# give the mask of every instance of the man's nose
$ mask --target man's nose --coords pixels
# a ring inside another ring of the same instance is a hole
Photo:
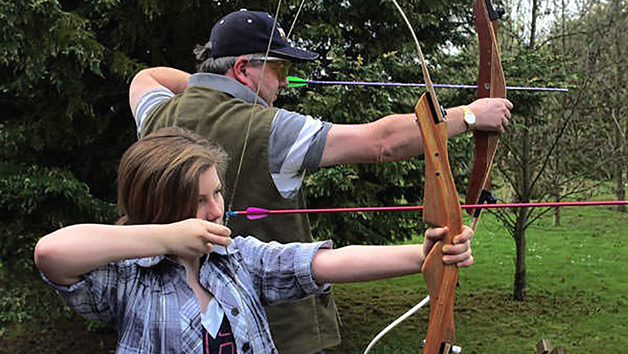
[[[279,88],[284,88],[288,87],[288,80],[286,75],[283,75],[281,79],[279,81]]]

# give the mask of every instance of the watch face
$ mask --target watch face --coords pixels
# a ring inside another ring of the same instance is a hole
[[[473,130],[475,126],[476,121],[476,117],[474,113],[469,109],[465,106],[463,109],[464,116],[463,114],[463,119],[467,126],[468,130]]]
[[[467,123],[471,125],[475,124],[475,115],[471,112],[466,112],[464,118]]]

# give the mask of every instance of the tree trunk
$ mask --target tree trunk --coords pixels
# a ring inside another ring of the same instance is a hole
[[[530,36],[529,48],[534,48],[536,40],[536,21],[538,16],[539,2],[541,0],[533,0],[532,3],[532,15],[531,19]]]
[[[625,188],[624,173],[626,169],[626,163],[627,159],[626,152],[626,143],[621,120],[626,118],[622,116],[622,107],[626,101],[621,97],[625,87],[624,78],[624,70],[622,70],[622,60],[621,27],[621,17],[620,0],[613,0],[613,7],[612,16],[617,16],[618,20],[613,22],[615,23],[614,30],[615,64],[616,62],[615,77],[616,81],[615,90],[615,105],[617,105],[617,109],[613,108],[611,113],[614,119],[617,124],[617,128],[614,134],[618,163],[614,164],[613,177],[615,184],[615,193],[617,200],[625,200],[626,195]],[[621,212],[626,212],[626,205],[618,205],[617,210]]]
[[[621,128],[619,125],[616,130],[615,137],[615,144],[619,162],[620,163],[616,163],[613,169],[613,177],[615,184],[615,195],[617,200],[625,200],[626,196],[625,190],[624,171],[626,167],[625,140],[622,134]],[[626,205],[618,205],[617,210],[621,212],[626,212]],[[613,114],[618,120],[618,118],[615,114],[614,108],[611,114]],[[619,104],[622,101],[615,101]],[[620,91],[619,87],[617,91]],[[621,74],[617,74],[618,76]]]
[[[525,300],[526,280],[526,266],[525,262],[526,240],[525,235],[527,219],[527,208],[522,208],[518,210],[516,226],[515,230],[516,256],[515,267],[514,288],[513,299],[517,301],[521,301]]]
[[[556,227],[560,226],[561,221],[560,220],[560,207],[555,207],[553,213],[553,226]]]
[[[526,266],[525,262],[526,242],[525,233],[527,225],[528,213],[528,208],[520,208],[517,217],[514,236],[516,247],[515,275],[514,282],[514,289],[513,298],[517,301],[523,301],[525,298],[526,282]],[[530,133],[528,129],[523,129],[522,134],[521,165],[522,163],[521,176],[521,192],[519,202],[526,203],[530,201],[531,190],[530,183],[530,168]],[[528,116],[524,116],[524,125],[529,127],[530,121]]]

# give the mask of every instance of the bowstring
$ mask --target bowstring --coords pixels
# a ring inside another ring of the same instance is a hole
[[[245,136],[245,140],[241,152],[236,173],[224,223],[224,226],[228,227],[228,223],[231,215],[237,187],[242,169],[244,157],[246,153],[253,118],[259,98],[260,87],[259,83],[264,78],[264,74],[267,67],[266,63],[268,59],[272,43],[273,36],[278,22],[278,16],[281,8],[282,0],[279,0],[273,21],[270,37],[267,46],[264,56],[264,64],[260,73],[253,103],[248,121]],[[244,287],[236,273],[235,268],[230,255],[229,247],[225,247],[227,263],[228,266],[233,275],[233,280],[243,288]],[[296,21],[299,13],[303,4],[302,3],[297,14],[295,17],[291,26],[291,31]],[[246,322],[249,333],[254,333],[252,330],[250,321],[244,321]],[[255,353],[261,352],[257,346],[256,342],[252,341]],[[241,293],[238,289],[237,293]]]
[[[264,57],[264,64],[258,78],[258,82],[253,103],[247,124],[244,142],[241,151],[231,194],[227,210],[228,210],[225,220],[225,226],[228,226],[228,224],[236,193],[242,169],[244,157],[246,153],[252,124],[252,119],[256,109],[259,99],[259,94],[261,87],[260,82],[264,77],[267,67],[266,62],[269,56],[270,51],[275,30],[278,22],[277,18],[282,4],[282,0],[279,0],[273,21],[272,27]]]
[[[259,94],[261,86],[259,83],[264,76],[267,67],[266,62],[268,58],[274,34],[276,28],[278,15],[281,7],[282,0],[279,0],[275,14],[268,43],[264,56],[265,60],[259,75],[258,82],[253,103],[247,125],[243,146],[241,152],[230,198],[224,223],[224,226],[228,227],[237,187],[242,169],[244,157],[247,149],[252,123],[252,119],[256,109],[259,99]],[[243,288],[244,287],[236,273],[234,265],[230,256],[229,247],[225,247],[228,265],[233,275],[233,280]],[[245,320],[249,333],[254,333],[251,327],[252,323]],[[255,353],[260,352],[257,346],[256,341],[252,341]],[[245,300],[244,296],[241,297]]]
[[[229,219],[233,214],[232,210],[237,188],[242,170],[244,158],[248,147],[248,143],[252,124],[252,120],[259,98],[259,94],[261,86],[258,84],[256,90],[252,108],[251,109],[251,113],[249,117],[243,145],[239,159],[235,177],[228,205],[224,226],[228,226]],[[279,0],[273,21],[273,24],[271,30],[271,34],[264,55],[264,63],[266,63],[270,52],[273,36],[277,26],[280,9],[282,4],[282,0]],[[288,33],[285,38],[288,39],[293,30],[306,0],[302,0],[299,6],[297,13],[293,19]],[[263,65],[259,75],[258,83],[264,78],[264,75],[268,65]]]
[[[289,30],[286,36],[287,39],[289,39],[292,32],[294,28],[301,11],[304,5],[305,1],[306,0],[302,0],[300,4],[296,14],[293,20]]]

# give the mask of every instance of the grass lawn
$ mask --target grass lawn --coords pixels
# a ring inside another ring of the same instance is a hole
[[[544,217],[528,230],[526,251],[527,285],[526,302],[511,301],[513,291],[515,246],[513,240],[492,216],[485,212],[473,242],[474,266],[461,271],[455,306],[456,344],[462,346],[464,354],[481,353],[536,353],[535,346],[540,339],[549,338],[555,346],[564,345],[569,353],[627,353],[628,344],[628,214],[622,214],[603,207],[562,208],[562,226],[553,228],[551,216]],[[332,353],[361,353],[379,331],[423,298],[428,293],[421,276],[413,276],[400,279],[360,284],[335,285],[334,290],[342,321],[343,343]],[[429,310],[427,306],[394,329],[375,346],[371,353],[416,353],[426,332]]]

